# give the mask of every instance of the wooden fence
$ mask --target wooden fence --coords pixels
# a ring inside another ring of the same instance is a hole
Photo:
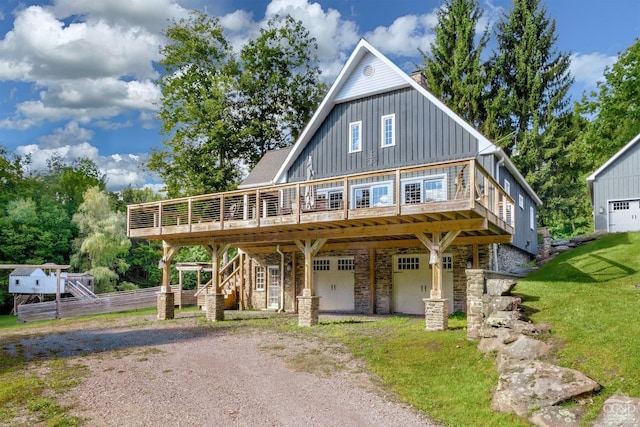
[[[58,317],[64,318],[132,310],[154,307],[157,303],[157,294],[160,290],[160,286],[132,291],[126,291],[97,295],[97,298],[84,298],[72,297],[60,299],[60,312]],[[56,301],[18,305],[17,309],[18,321],[22,322],[52,319],[56,319]],[[192,300],[195,291],[181,291],[185,294],[182,300],[183,305]],[[174,292],[178,292],[178,287],[172,287]]]

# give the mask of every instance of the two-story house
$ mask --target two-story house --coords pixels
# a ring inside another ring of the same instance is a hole
[[[159,296],[159,317],[173,317],[173,305],[168,281],[171,258],[181,246],[202,245],[212,254],[213,271],[220,271],[220,255],[230,246],[240,249],[239,268],[216,275],[199,293],[206,294],[208,318],[219,319],[225,287],[232,282],[242,308],[298,311],[301,326],[316,324],[319,311],[425,314],[428,329],[443,329],[450,312],[467,310],[466,268],[506,270],[530,260],[537,252],[536,208],[542,203],[504,152],[427,91],[421,74],[409,76],[363,39],[353,52],[305,129],[292,147],[266,153],[237,191],[128,206],[128,236],[164,241],[163,282],[166,292]]]

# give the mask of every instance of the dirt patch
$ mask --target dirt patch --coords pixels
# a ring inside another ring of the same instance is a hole
[[[48,335],[27,337],[21,340],[26,357],[38,360],[44,355],[69,358],[70,362],[86,367],[90,372],[89,376],[60,399],[60,403],[71,407],[70,415],[81,416],[87,426],[145,426],[160,425],[193,426],[217,425],[244,426],[266,425],[273,426],[434,426],[423,414],[395,400],[379,386],[364,364],[339,345],[262,330],[243,329],[240,322],[222,322],[225,327],[212,327],[198,318],[179,319],[168,322],[158,322],[148,318],[133,325],[128,323],[106,325],[66,331],[55,329],[47,331]]]

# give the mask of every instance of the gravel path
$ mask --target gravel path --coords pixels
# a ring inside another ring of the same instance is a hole
[[[412,426],[435,426],[425,416],[409,407],[396,402],[377,385],[360,360],[354,359],[341,347],[278,334],[241,331],[237,328],[206,328],[195,319],[184,319],[175,323],[149,321],[143,326],[104,329],[99,328],[70,331],[21,340],[26,356],[38,358],[45,354],[69,358],[70,362],[88,367],[91,373],[81,384],[67,393],[60,403],[74,407],[70,413],[85,419],[87,426]]]

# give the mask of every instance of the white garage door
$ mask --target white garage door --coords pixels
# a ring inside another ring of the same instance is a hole
[[[393,258],[393,311],[397,313],[416,314],[424,315],[424,298],[430,298],[432,282],[432,272],[429,263],[429,254],[413,254],[411,255],[395,255]],[[453,312],[453,287],[452,256],[446,253],[443,257],[443,284],[444,298],[447,298],[449,303],[449,313]]]
[[[316,295],[321,297],[319,305],[320,311],[354,311],[354,257],[324,257],[314,259],[314,286]]]
[[[640,200],[626,200],[624,201],[615,201],[609,202],[609,231],[612,232],[640,231]]]

